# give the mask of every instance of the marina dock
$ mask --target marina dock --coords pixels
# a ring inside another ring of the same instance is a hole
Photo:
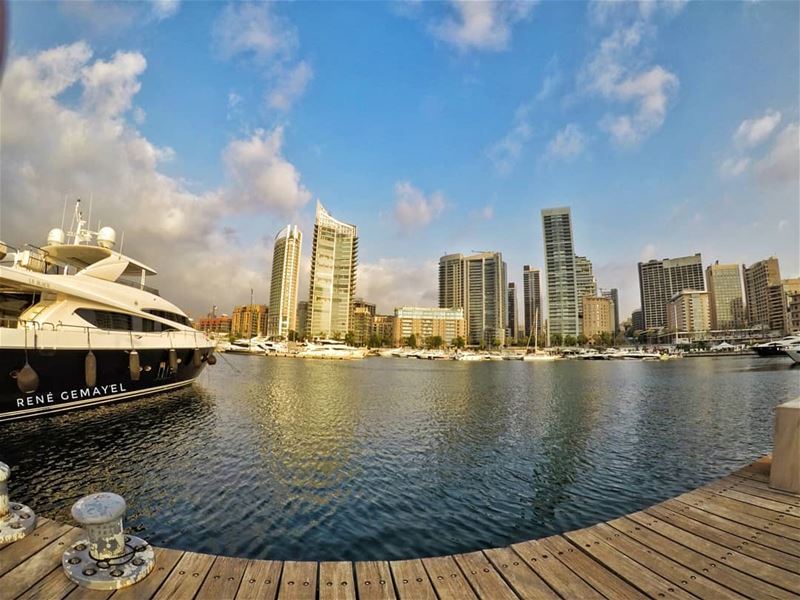
[[[769,487],[771,460],[768,456],[721,479],[635,513],[565,534],[457,555],[395,561],[315,562],[252,560],[156,548],[156,568],[147,578],[131,587],[115,591],[97,591],[80,588],[66,578],[61,566],[61,555],[83,532],[79,529],[40,517],[35,531],[22,540],[0,548],[0,596],[4,599],[164,599],[363,599],[570,598],[708,598],[731,597],[762,598],[797,598],[800,593],[800,496]]]

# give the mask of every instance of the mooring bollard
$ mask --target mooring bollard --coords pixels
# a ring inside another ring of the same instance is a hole
[[[88,539],[81,539],[71,546],[62,556],[62,565],[68,578],[79,585],[92,589],[105,590],[117,589],[132,585],[146,577],[153,569],[155,562],[153,549],[145,540],[131,535],[125,535],[123,531],[123,520],[126,510],[125,500],[117,494],[102,492],[80,498],[72,507],[72,516],[86,532]]]
[[[795,494],[800,494],[800,398],[781,404],[776,408],[775,417],[773,454],[770,475],[770,487]]]
[[[34,529],[36,520],[35,513],[25,505],[10,501],[8,494],[8,483],[11,471],[10,467],[4,463],[0,462],[0,544],[9,543],[23,538]]]

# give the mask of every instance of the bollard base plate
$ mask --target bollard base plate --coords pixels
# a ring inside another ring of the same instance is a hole
[[[81,539],[74,543],[62,556],[62,566],[67,577],[72,581],[80,586],[90,589],[101,590],[113,590],[130,586],[143,579],[151,572],[155,564],[154,549],[144,540],[135,536],[125,535],[125,550],[126,554],[119,558],[104,560],[96,560],[90,556],[89,551],[90,544],[88,539]]]
[[[4,517],[0,518],[0,544],[10,543],[21,539],[28,535],[35,527],[36,519],[36,515],[30,508],[25,505],[14,502],[11,502],[9,506],[9,514]]]

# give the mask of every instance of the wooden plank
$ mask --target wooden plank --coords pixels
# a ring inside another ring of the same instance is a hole
[[[755,496],[732,489],[722,488],[716,488],[707,486],[703,489],[709,489],[715,494],[727,498],[733,499],[756,507],[774,512],[778,515],[782,515],[780,519],[774,516],[774,520],[778,520],[782,523],[800,529],[800,516],[797,515],[797,508],[792,506]]]
[[[775,512],[766,510],[718,495],[699,492],[691,492],[682,495],[678,499],[683,502],[734,521],[768,531],[795,541],[800,541],[800,529],[775,521]]]
[[[754,472],[742,469],[734,473],[735,476],[745,478],[750,480],[768,483],[769,481],[769,475],[757,472]]]
[[[729,566],[787,590],[800,590],[800,576],[755,559],[682,529],[646,513],[639,512],[629,515],[630,519],[659,533],[714,560],[722,561]]]
[[[649,597],[691,599],[692,595],[673,583],[628,557],[628,556],[604,541],[602,532],[595,532],[591,527],[564,534],[568,539],[592,556],[604,567],[610,569]]]
[[[573,571],[551,553],[549,549],[545,548],[540,540],[532,540],[515,544],[510,546],[520,558],[558,594],[564,598],[580,598],[590,600],[601,600],[605,597],[598,592]],[[566,552],[575,553],[577,549],[571,548]]]
[[[317,593],[317,576],[318,566],[316,562],[304,561],[285,561],[283,567],[282,577],[280,583],[278,596],[279,600],[315,600]]]
[[[88,589],[77,585],[66,597],[65,600],[106,600],[113,594],[115,590],[98,590]]]
[[[556,600],[560,598],[510,547],[487,549],[483,552],[519,596],[526,599],[540,598]]]
[[[646,513],[691,533],[752,558],[792,572],[800,576],[800,560],[796,557],[755,543],[751,544],[748,540],[715,528],[663,507],[656,506],[645,510]]]
[[[723,481],[732,487],[746,493],[797,507],[800,507],[800,496],[772,488],[766,483],[735,476],[728,476]]]
[[[71,530],[72,526],[62,525],[52,521],[46,521],[39,526],[25,538],[4,546],[0,551],[0,577],[64,534]]]
[[[236,595],[247,565],[247,560],[238,558],[218,556],[214,561],[194,600],[214,600],[234,598]]]
[[[249,560],[247,564],[243,577],[236,596],[236,600],[274,600],[277,595],[283,564],[279,561]]]
[[[153,571],[143,580],[132,586],[118,590],[112,596],[113,600],[138,600],[152,597],[165,581],[182,557],[184,552],[177,550],[154,547],[155,561],[155,565]]]
[[[748,543],[757,543],[793,555],[800,560],[800,542],[772,533],[768,529],[758,528],[740,523],[697,507],[686,504],[678,500],[668,500],[659,505],[689,517],[695,520],[717,528],[745,539]]]
[[[153,596],[154,599],[165,600],[182,600],[188,598],[193,598],[199,589],[214,561],[214,556],[190,552],[185,552],[162,584]]]
[[[482,552],[478,551],[469,553],[454,555],[454,558],[472,587],[480,598],[505,599],[515,600],[517,596],[508,585]]]
[[[604,523],[594,526],[594,531],[599,535],[603,536],[604,541],[644,566],[692,594],[700,598],[744,598],[744,597],[699,574],[676,561],[650,548]]]
[[[82,535],[82,530],[72,528],[54,540],[35,554],[0,577],[0,590],[13,590],[13,597],[21,594],[29,589],[61,564],[61,557],[64,551]]]
[[[419,600],[435,600],[436,596],[432,585],[420,559],[410,559],[412,560],[391,561],[390,566],[396,590],[400,599]]]
[[[321,562],[319,568],[319,600],[356,600],[356,589],[353,574],[353,567],[352,562],[338,561],[336,562]]]
[[[18,600],[61,600],[69,594],[77,585],[68,579],[60,566],[52,571],[23,594],[16,599]]]
[[[442,556],[438,557],[421,559],[424,566],[440,600],[466,600],[478,598],[475,594],[452,556]]]
[[[34,529],[35,530],[47,524],[52,522],[51,520],[44,517],[37,516],[35,524]],[[0,553],[4,549],[16,543],[17,542],[11,542],[7,543],[0,543]]]
[[[355,563],[358,596],[360,600],[396,600],[396,595],[389,563],[385,561],[360,561]]]
[[[786,591],[749,575],[732,568],[722,561],[710,559],[706,556],[676,542],[626,517],[608,521],[609,525],[656,551],[667,556],[694,571],[699,575],[704,576],[728,588],[751,598],[788,598]]]
[[[555,555],[593,587],[609,598],[644,598],[644,595],[610,570],[603,568],[588,555],[572,544],[565,538],[557,535],[541,540],[543,546]]]

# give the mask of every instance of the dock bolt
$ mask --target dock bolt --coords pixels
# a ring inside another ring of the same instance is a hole
[[[17,502],[10,503],[8,492],[8,482],[11,472],[10,467],[4,463],[0,462],[0,545],[16,541],[23,538],[34,529],[36,521],[36,515],[29,507]]]
[[[154,551],[144,539],[131,535],[125,535],[123,531],[123,520],[126,510],[126,501],[115,493],[101,492],[80,498],[73,506],[71,512],[73,517],[86,532],[86,537],[77,541],[62,555],[62,566],[68,578],[77,584],[90,589],[111,590],[127,587],[145,578],[153,569],[155,562]]]

